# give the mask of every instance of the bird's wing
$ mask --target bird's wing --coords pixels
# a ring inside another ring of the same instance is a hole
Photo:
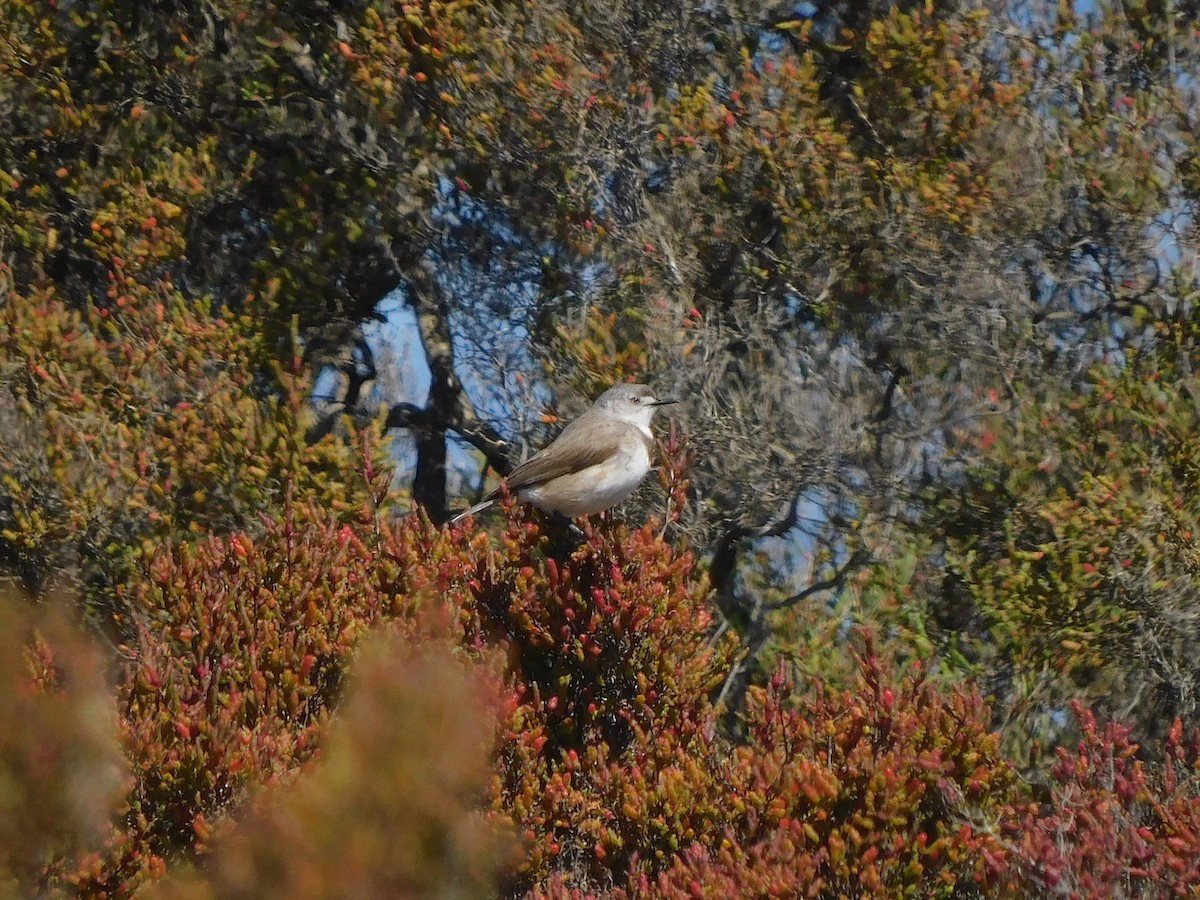
[[[621,450],[623,442],[635,436],[642,439],[635,426],[590,416],[586,414],[567,426],[557,439],[513,470],[506,479],[509,490],[514,491],[544,483],[554,478],[600,464]],[[570,437],[570,447],[564,439]]]

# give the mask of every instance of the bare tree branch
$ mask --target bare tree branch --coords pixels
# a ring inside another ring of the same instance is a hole
[[[407,403],[393,404],[384,423],[384,431],[396,428],[445,434],[451,430],[484,455],[489,466],[502,475],[510,471],[515,465],[515,447],[503,438],[491,427],[477,418],[473,410],[467,403],[465,394],[460,394],[460,403],[447,418],[438,417],[437,411]]]
[[[843,586],[847,576],[858,569],[868,561],[870,554],[865,548],[858,548],[851,555],[844,565],[827,578],[812,584],[801,591],[783,600],[765,605],[766,611],[775,611],[789,608],[796,605],[817,593],[830,590],[840,590]]]

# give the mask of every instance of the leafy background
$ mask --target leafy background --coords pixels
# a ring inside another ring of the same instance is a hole
[[[1200,11],[1194,2],[610,3],[352,2],[7,3],[0,36],[0,893],[16,897],[641,896],[1184,896],[1200,888],[1198,403],[1197,234]],[[659,471],[619,515],[567,529],[522,508],[448,528],[446,520],[614,381],[637,378],[683,399],[662,428]]]

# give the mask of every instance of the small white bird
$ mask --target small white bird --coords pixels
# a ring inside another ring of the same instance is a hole
[[[512,471],[505,480],[509,491],[544,510],[572,517],[588,515],[606,510],[626,500],[650,470],[654,439],[649,425],[658,407],[678,402],[673,399],[658,399],[651,387],[640,384],[618,384],[602,394],[590,409],[566,427],[556,439]],[[480,502],[451,518],[451,524],[492,506],[501,494],[498,488]]]

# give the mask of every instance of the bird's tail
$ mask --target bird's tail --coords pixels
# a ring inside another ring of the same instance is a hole
[[[450,526],[456,524],[467,517],[475,514],[491,507],[495,503],[495,499],[486,499],[478,503],[455,515],[449,521]]]

